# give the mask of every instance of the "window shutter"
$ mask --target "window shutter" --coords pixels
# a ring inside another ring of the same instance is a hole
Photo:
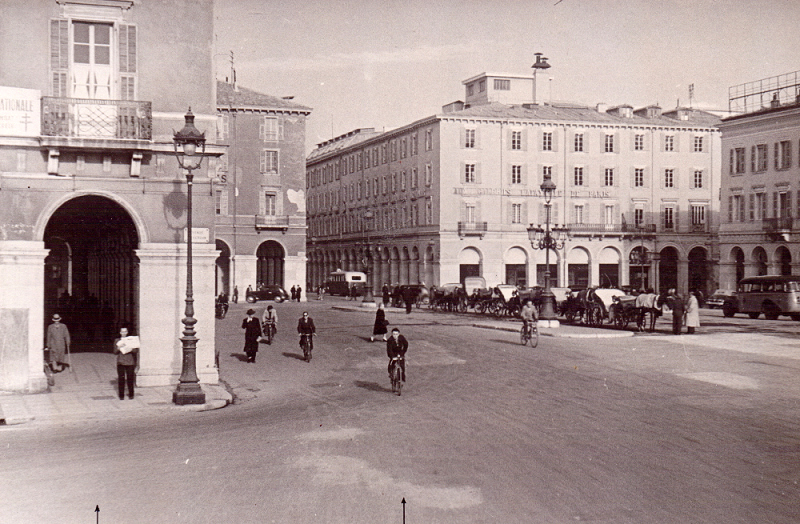
[[[666,136],[664,132],[660,133],[661,151],[661,152],[665,152]]]
[[[613,152],[615,153],[619,153],[620,151],[620,136],[619,132],[615,132],[613,135]]]
[[[528,224],[528,206],[527,202],[523,202],[521,206],[521,215],[520,220],[521,224]]]
[[[136,27],[132,25],[121,25],[119,31],[119,58],[120,80],[120,98],[123,100],[135,100],[136,96],[137,47],[136,36]]]
[[[480,184],[482,183],[481,174],[481,164],[476,162],[475,165],[474,171],[475,181],[476,184]]]
[[[481,145],[480,136],[481,135],[479,126],[478,128],[477,126],[474,131],[474,148],[476,149],[480,149]]]
[[[52,96],[59,97],[69,97],[67,89],[67,79],[69,67],[69,28],[68,21],[64,19],[53,19],[50,24],[50,54],[51,88]]]
[[[772,217],[774,218],[778,218],[779,216],[778,208],[779,200],[779,193],[777,192],[773,192],[773,212]]]
[[[464,149],[466,144],[466,129],[462,127],[460,130],[459,145],[460,149]]]
[[[774,145],[774,169],[778,170],[779,166],[779,143],[776,142]]]
[[[559,216],[559,207],[557,202],[553,202],[552,204],[551,213],[551,228],[554,224],[555,225],[560,223]]]
[[[675,204],[673,212],[673,217],[674,229],[677,233],[678,232],[680,227],[680,206],[677,204]]]
[[[680,152],[681,148],[680,147],[681,137],[681,133],[676,132],[674,135],[673,142],[673,146],[674,152]]]
[[[634,189],[637,187],[636,184],[636,168],[631,166],[630,171],[630,176],[629,187]]]
[[[521,165],[521,181],[523,185],[527,185],[528,183],[528,164],[526,163]]]
[[[527,128],[521,130],[521,150],[523,151],[528,151],[528,147],[529,133]]]
[[[787,218],[791,217],[792,201],[792,197],[791,192],[787,191],[786,196],[786,205],[785,214]]]
[[[559,151],[559,136],[558,129],[554,129],[551,131],[552,141],[552,151],[556,152]]]
[[[680,169],[676,167],[673,171],[673,188],[677,190],[680,186]]]

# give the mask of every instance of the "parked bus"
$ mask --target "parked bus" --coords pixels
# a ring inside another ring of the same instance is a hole
[[[328,294],[335,295],[349,296],[351,287],[355,286],[359,295],[362,295],[366,282],[366,274],[362,272],[348,271],[343,271],[339,270],[331,273],[328,278],[325,284]]]
[[[738,284],[736,294],[736,302],[723,304],[723,313],[725,317],[730,317],[737,313],[746,313],[751,319],[756,319],[763,313],[766,319],[771,320],[777,319],[779,315],[788,315],[794,320],[800,320],[800,276],[787,276],[770,275],[743,278]]]

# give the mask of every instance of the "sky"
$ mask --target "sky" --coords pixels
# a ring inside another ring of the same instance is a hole
[[[309,152],[319,143],[358,128],[392,129],[441,112],[441,106],[464,98],[463,80],[484,72],[530,75],[536,52],[544,53],[552,67],[538,76],[537,99],[546,101],[617,105],[627,103],[637,108],[657,102],[664,110],[689,103],[688,85],[694,84],[694,108],[727,110],[730,86],[800,70],[800,1],[796,0],[403,0],[293,0],[215,0],[215,59],[217,79],[230,77],[232,51],[238,85],[274,96],[294,96],[294,102],[313,108],[307,124],[306,148]]]

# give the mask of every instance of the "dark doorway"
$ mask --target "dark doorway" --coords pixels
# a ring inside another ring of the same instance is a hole
[[[460,264],[460,282],[463,283],[467,277],[477,277],[481,276],[480,271],[480,264]]]
[[[73,351],[111,351],[111,343],[120,325],[127,325],[131,333],[138,334],[138,260],[134,252],[139,242],[135,226],[129,214],[118,204],[104,197],[89,195],[75,198],[61,206],[48,221],[44,236],[45,248],[52,250],[45,260],[45,319],[47,324],[54,313],[59,313],[70,330]]]
[[[677,291],[678,283],[678,253],[676,249],[671,247],[666,247],[660,251],[659,278],[659,282],[660,288],[659,293],[666,293],[668,289],[675,288]]]
[[[709,296],[708,281],[708,267],[707,252],[704,248],[696,247],[689,252],[688,259],[688,281],[690,291],[694,290],[701,291],[704,296]]]
[[[259,286],[264,285],[273,285],[284,286],[284,249],[277,241],[270,240],[261,244],[257,251],[257,283]]]
[[[506,272],[506,276],[505,283],[511,285],[516,285],[522,287],[527,287],[526,270],[526,264],[505,264]]]
[[[785,246],[780,246],[777,251],[777,256],[779,267],[780,275],[787,276],[792,275],[792,266],[791,268],[792,260],[791,254]]]

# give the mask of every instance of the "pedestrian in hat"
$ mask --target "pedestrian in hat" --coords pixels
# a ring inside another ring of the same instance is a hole
[[[245,343],[244,350],[247,357],[247,362],[255,363],[256,355],[258,351],[258,341],[262,334],[261,324],[258,318],[254,317],[256,311],[252,309],[248,309],[246,313],[247,317],[242,321],[242,329],[245,329]]]
[[[69,331],[66,325],[61,322],[61,316],[57,313],[52,316],[52,322],[47,329],[46,343],[49,350],[49,365],[54,372],[60,372],[70,366],[69,357],[69,350],[71,342]]]

